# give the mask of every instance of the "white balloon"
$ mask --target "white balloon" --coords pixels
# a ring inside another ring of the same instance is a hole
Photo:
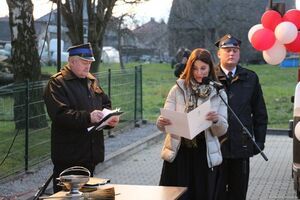
[[[284,45],[277,41],[275,43],[270,49],[266,50],[263,51],[263,57],[265,61],[269,64],[273,65],[277,65],[279,64],[283,61],[286,56],[286,49]]]
[[[295,5],[296,3],[296,9],[300,10],[300,0],[296,0]]]
[[[248,34],[248,39],[251,44],[251,39],[253,34],[258,30],[264,28],[262,24],[257,24],[253,26],[249,29]]]
[[[292,42],[296,39],[298,32],[296,25],[291,22],[285,21],[277,25],[275,29],[275,36],[278,41],[282,44],[287,44]]]

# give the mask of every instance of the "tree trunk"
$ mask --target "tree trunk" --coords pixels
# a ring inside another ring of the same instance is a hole
[[[91,72],[98,72],[101,59],[101,52],[103,45],[103,39],[106,27],[112,15],[112,11],[115,5],[116,0],[98,0],[98,4],[96,5],[94,0],[87,0],[87,5],[89,21],[88,36],[88,41],[91,42],[93,48],[94,54],[96,61],[92,64],[91,68]]]
[[[64,19],[69,30],[67,33],[73,45],[76,45],[84,43],[83,30],[83,19],[82,15],[83,11],[83,0],[74,0],[72,1],[65,1],[65,4],[62,4],[61,8],[61,12]]]
[[[61,8],[63,17],[69,30],[68,35],[70,38],[73,45],[84,43],[83,28],[83,17],[82,17],[84,5],[82,4],[85,2],[87,3],[88,21],[88,42],[90,42],[92,46],[94,55],[96,61],[92,63],[91,72],[98,72],[98,68],[100,64],[101,60],[101,52],[103,44],[102,42],[106,26],[108,22],[112,15],[112,10],[117,0],[85,0],[87,1],[79,0],[74,0],[72,1],[65,1]],[[56,0],[50,0],[56,3]]]
[[[6,0],[9,8],[9,19],[11,34],[12,42],[11,40],[12,48],[11,52],[12,54],[12,63],[15,83],[22,83],[27,79],[32,82],[40,80],[41,76],[41,69],[37,46],[35,31],[34,26],[33,9],[33,5],[31,0]],[[25,127],[25,101],[26,97],[23,89],[22,91],[14,93],[14,115],[16,124],[16,129],[20,129]],[[32,104],[29,111],[31,116],[43,116],[39,118],[39,123],[35,117],[29,122],[31,128],[39,128],[47,126],[44,107],[42,103],[38,104]],[[34,91],[35,95],[30,98],[30,102],[38,102],[42,101],[42,96],[43,88],[40,88]]]
[[[119,57],[120,67],[123,72],[125,71],[125,66],[123,60],[123,54],[122,50],[121,39],[119,39],[123,36],[118,36],[118,45]]]
[[[68,35],[70,38],[73,45],[82,43],[84,42],[83,29],[83,17],[82,17],[84,5],[82,4],[86,2],[87,6],[88,22],[88,40],[91,44],[93,49],[94,55],[96,61],[92,63],[90,71],[93,73],[98,72],[101,60],[101,55],[102,51],[104,34],[108,23],[112,15],[112,11],[114,7],[117,0],[71,0],[67,0],[61,7],[63,17],[69,30]],[[131,0],[129,1],[123,1],[131,4],[137,3],[143,0]],[[50,0],[56,3],[57,3],[57,0]]]
[[[122,57],[123,57],[122,48],[122,42],[121,40],[123,35],[123,31],[121,26],[123,22],[124,18],[127,15],[123,15],[119,18],[118,27],[118,45],[119,57],[120,67],[123,72],[125,71],[125,68]]]

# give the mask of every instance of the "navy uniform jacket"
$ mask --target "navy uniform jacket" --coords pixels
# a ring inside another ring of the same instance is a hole
[[[234,79],[230,83],[226,80],[226,76],[219,66],[217,67],[216,72],[219,80],[225,87],[228,97],[228,103],[244,125],[252,135],[257,143],[261,143],[264,144],[266,135],[268,118],[266,107],[262,91],[257,74],[254,72],[238,65]],[[254,155],[253,151],[255,147],[249,137],[244,133],[242,128],[230,111],[228,109],[228,121],[229,127],[227,133],[227,138],[222,145],[222,153],[224,158],[246,158]]]
[[[95,165],[104,160],[104,139],[102,131],[87,132],[87,128],[93,125],[90,121],[90,112],[96,109],[111,108],[111,103],[108,97],[98,85],[96,78],[92,75],[90,73],[86,79],[81,79],[75,76],[68,66],[65,66],[60,72],[52,76],[44,92],[44,99],[47,109],[47,110],[52,122],[51,129],[51,157],[54,165],[68,165],[73,166],[86,164],[91,165]]]

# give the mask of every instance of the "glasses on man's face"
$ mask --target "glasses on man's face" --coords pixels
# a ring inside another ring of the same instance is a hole
[[[238,53],[239,51],[239,49],[237,48],[223,48],[223,50],[227,53],[233,52],[234,53]]]

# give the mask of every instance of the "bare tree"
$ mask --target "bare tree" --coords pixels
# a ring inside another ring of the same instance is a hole
[[[118,43],[119,59],[121,71],[122,69],[124,72],[125,68],[122,57],[122,26],[124,18],[125,16],[126,18],[127,14],[122,14],[119,18],[117,27],[118,35]]]
[[[224,1],[222,0],[191,0],[187,1],[181,0],[173,0],[168,23],[169,35],[170,55],[174,54],[178,47],[184,45],[191,49],[201,46],[206,48],[213,52],[217,51],[214,42],[226,33],[230,33],[242,40],[241,52],[248,52],[241,54],[241,62],[258,62],[262,61],[261,52],[255,51],[248,40],[248,30],[254,25],[260,23],[260,18],[265,10],[268,1],[247,0],[249,1],[231,0]],[[286,8],[291,8],[295,1],[293,0],[287,0],[285,1]]]
[[[27,79],[33,81],[40,80],[41,74],[41,70],[38,52],[37,47],[35,31],[34,26],[33,9],[33,5],[31,0],[25,0],[21,1],[17,0],[6,0],[9,8],[9,20],[12,42],[11,40],[12,48],[12,62],[14,73],[14,78],[16,82],[22,82]]]
[[[66,0],[64,4],[61,5],[62,10],[62,14],[66,22],[66,24],[69,30],[68,34],[71,40],[72,44],[83,43],[84,39],[83,34],[83,18],[82,18],[84,3],[86,3],[88,18],[88,41],[91,43],[96,61],[92,63],[91,71],[97,73],[101,58],[101,52],[103,45],[103,39],[106,28],[109,21],[112,15],[112,11],[117,1],[117,0]],[[137,3],[144,0],[118,0],[124,2],[132,4]],[[51,0],[56,3],[58,0]]]
[[[117,23],[117,34],[119,57],[120,66],[121,70],[125,71],[125,66],[123,60],[123,45],[122,38],[123,40],[126,33],[128,30],[125,25],[124,20],[127,18],[134,19],[134,15],[126,13],[124,13],[119,16],[116,21]]]
[[[98,0],[98,4],[96,6],[96,0],[87,0],[88,7],[89,24],[88,35],[88,39],[91,43],[95,54],[96,60],[93,64],[92,69],[93,72],[98,71],[98,67],[100,63],[101,57],[101,52],[103,45],[103,39],[106,27],[112,15],[112,11],[114,7],[117,0]]]
[[[41,69],[37,46],[34,26],[33,9],[33,5],[31,0],[6,0],[9,8],[9,21],[11,33],[11,37],[12,51],[11,49],[12,57],[11,61],[12,63],[15,83],[22,83],[26,80],[30,80],[33,88],[35,81],[40,80],[41,74]],[[14,91],[14,115],[16,123],[16,129],[24,128],[25,124],[24,120],[25,118],[25,100],[26,94],[24,90]],[[43,115],[45,112],[43,104],[33,104],[29,107],[30,111],[30,115],[29,117],[37,115],[42,116],[38,122],[36,119],[28,121],[31,128],[38,128],[47,126],[45,115]],[[30,102],[41,102],[41,96],[42,90],[40,86],[40,89],[30,90]]]

